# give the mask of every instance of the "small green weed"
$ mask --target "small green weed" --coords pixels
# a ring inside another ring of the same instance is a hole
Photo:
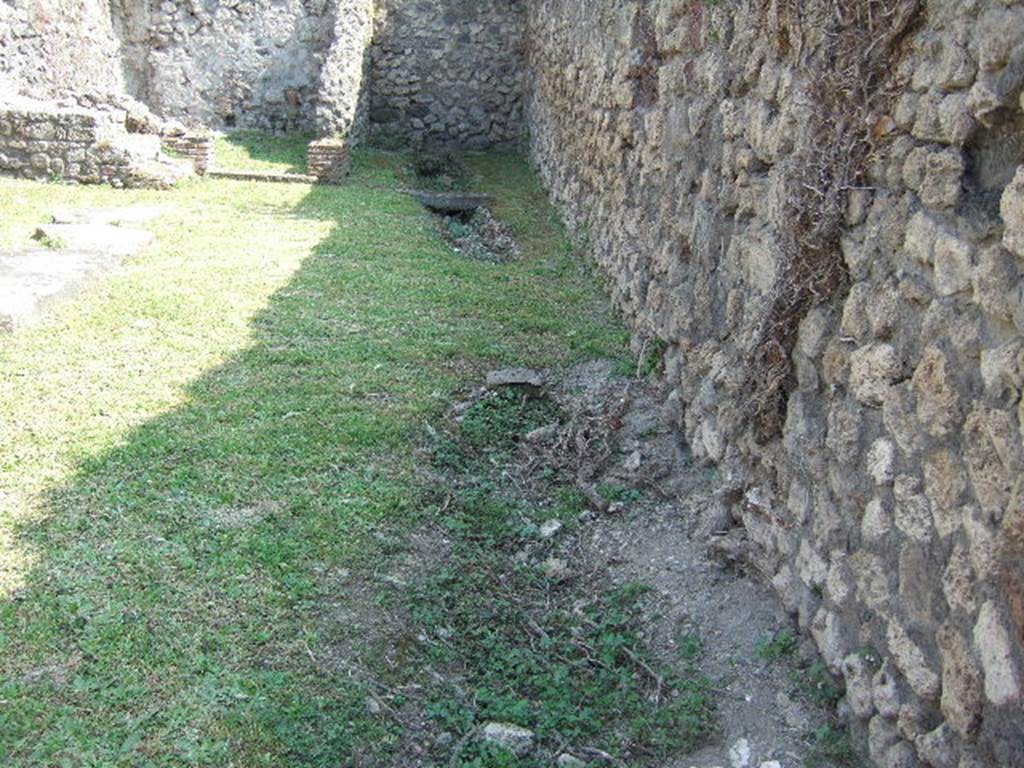
[[[657,372],[661,369],[665,353],[668,347],[667,342],[659,338],[653,338],[646,346],[645,352],[638,366],[638,374],[641,378],[649,376]]]
[[[416,155],[410,163],[409,169],[420,187],[439,191],[456,191],[470,188],[472,180],[472,175],[467,167],[455,153],[448,151],[426,151]]]
[[[860,768],[862,764],[854,749],[845,730],[827,725],[815,731],[812,751],[805,763],[805,768]]]
[[[609,483],[603,483],[597,487],[598,495],[604,500],[610,503],[622,503],[624,504],[635,503],[643,499],[643,493],[640,491]]]
[[[770,636],[764,637],[758,642],[755,652],[758,658],[768,661],[774,661],[793,654],[797,647],[797,639],[792,630],[786,628]]]
[[[482,490],[459,494],[443,523],[456,543],[445,566],[428,583],[414,590],[408,607],[422,636],[435,639],[424,649],[429,666],[447,671],[446,679],[459,681],[458,686],[437,684],[429,692],[429,710],[439,727],[459,735],[488,720],[517,723],[534,731],[542,743],[553,747],[561,743],[595,746],[617,755],[629,752],[660,756],[697,744],[712,728],[708,681],[694,671],[662,668],[650,657],[638,633],[642,599],[648,588],[638,583],[594,594],[585,603],[512,556],[527,541],[522,521],[526,512]],[[463,765],[503,766],[504,756],[467,749],[458,758]],[[531,768],[544,764],[539,761],[523,760],[513,765]]]
[[[697,635],[693,633],[686,633],[680,639],[678,646],[678,651],[681,658],[689,662],[694,661],[702,655],[704,650],[704,645],[702,639]]]
[[[478,451],[508,451],[529,431],[558,421],[559,413],[557,406],[546,398],[524,395],[508,389],[482,399],[472,405],[463,418],[460,430],[462,438],[472,448]]]
[[[843,684],[833,676],[823,662],[818,661],[806,669],[792,671],[792,677],[800,693],[810,699],[824,706],[834,707],[844,695],[845,691]]]

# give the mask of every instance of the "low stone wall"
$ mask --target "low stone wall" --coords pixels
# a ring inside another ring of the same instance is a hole
[[[164,187],[172,185],[188,171],[160,156],[160,139],[154,135],[128,134],[124,126],[126,115],[120,110],[91,109],[26,99],[14,99],[0,104],[0,172],[37,180],[60,180],[84,183],[106,183],[120,187]]]
[[[179,135],[169,135],[161,137],[161,145],[165,151],[189,161],[197,175],[205,175],[208,170],[212,168],[215,154],[214,141],[211,135],[186,133]]]
[[[567,218],[612,280],[615,302],[650,349],[662,349],[671,395],[666,405],[687,436],[696,461],[717,464],[727,490],[703,530],[710,540],[771,582],[848,690],[842,707],[860,744],[879,766],[961,768],[1024,766],[1024,449],[1020,435],[1024,424],[1024,104],[1024,7],[995,0],[927,0],[878,76],[896,88],[850,128],[854,140],[836,149],[829,137],[844,129],[836,90],[820,89],[842,75],[823,49],[836,15],[813,15],[824,3],[705,3],[694,0],[530,0],[527,44],[532,81],[528,105],[532,157]],[[755,363],[773,355],[783,365],[775,431],[753,417],[749,402],[767,385]],[[865,172],[842,194],[843,207],[816,215],[814,198],[867,140]],[[838,265],[834,280],[816,284],[819,300],[794,300],[802,265],[793,253]],[[837,227],[838,236],[821,249],[810,221]],[[771,320],[796,321],[791,336],[764,334]]]
[[[108,182],[123,178],[129,166],[128,159],[114,149],[113,140],[118,135],[117,116],[103,112],[24,101],[10,106],[0,106],[0,170],[14,175],[41,180],[66,179],[88,183]]]
[[[522,51],[526,9],[520,0],[480,0],[471,4],[455,0],[378,0],[375,36],[370,54],[369,111],[368,136],[378,140],[407,144],[479,149],[518,145],[524,132],[522,99],[524,79]]]
[[[345,141],[338,139],[324,139],[310,143],[307,152],[307,161],[309,174],[316,177],[320,182],[325,183],[337,184],[343,182],[349,171],[350,165],[349,151]]]

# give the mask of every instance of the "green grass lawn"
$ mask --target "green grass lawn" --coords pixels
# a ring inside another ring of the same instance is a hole
[[[525,162],[514,156],[470,157],[484,189],[499,195],[495,213],[514,227],[525,258],[500,265],[465,260],[447,250],[432,220],[408,197],[390,191],[403,160],[392,154],[360,153],[346,187],[317,187],[196,180],[165,193],[0,180],[0,245],[22,243],[56,206],[161,205],[155,244],[34,326],[0,338],[0,766],[342,766],[361,745],[390,738],[365,711],[365,691],[349,678],[325,675],[313,661],[321,648],[315,616],[333,572],[372,560],[380,549],[373,530],[416,515],[423,496],[413,474],[426,423],[444,408],[453,392],[497,365],[549,366],[597,356],[624,357],[626,336],[587,269],[580,264]],[[298,162],[298,143],[255,152],[276,166]]]
[[[304,174],[307,172],[307,148],[314,135],[304,133],[275,136],[253,131],[236,131],[215,140],[215,164],[218,169],[229,170],[241,170]]]

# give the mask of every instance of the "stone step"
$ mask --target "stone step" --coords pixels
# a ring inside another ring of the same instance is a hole
[[[112,269],[118,262],[118,256],[93,250],[55,250],[44,248],[0,250],[0,333],[9,332],[31,322],[47,304],[72,295],[98,273]]]
[[[207,178],[234,180],[243,181],[256,181],[280,183],[290,183],[313,184],[317,183],[317,177],[311,175],[255,171],[211,170],[206,173]]]

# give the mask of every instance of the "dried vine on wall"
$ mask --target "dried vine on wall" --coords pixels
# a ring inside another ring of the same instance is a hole
[[[886,113],[894,88],[891,75],[901,42],[917,19],[921,0],[761,0],[765,25],[780,57],[792,59],[794,65],[810,75],[809,95],[815,109],[791,165],[786,204],[786,228],[781,234],[783,261],[765,313],[755,335],[753,362],[746,391],[751,392],[750,414],[758,441],[766,442],[781,431],[787,397],[793,385],[791,356],[800,322],[812,307],[829,300],[849,282],[839,244],[850,189],[860,186],[867,167],[882,138],[874,128]],[[807,45],[810,30],[821,39]]]

